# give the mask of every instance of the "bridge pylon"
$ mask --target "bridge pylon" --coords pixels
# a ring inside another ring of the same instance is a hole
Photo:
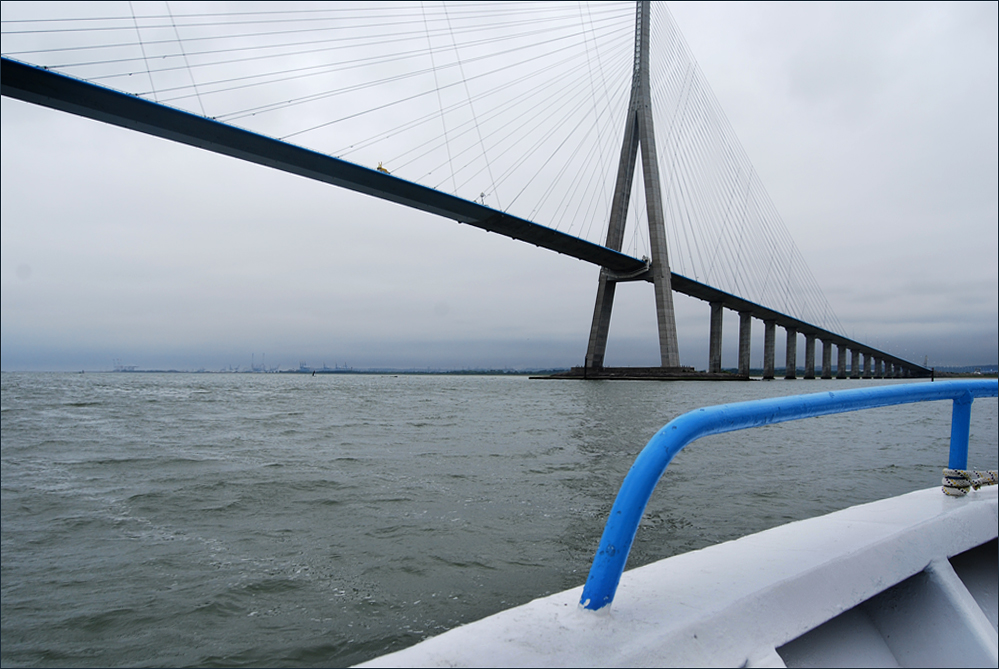
[[[623,280],[650,279],[654,285],[661,361],[662,368],[679,368],[679,359],[671,277],[666,240],[664,214],[653,122],[649,54],[650,32],[650,1],[638,0],[636,11],[635,53],[630,100],[605,246],[616,251],[621,250],[637,158],[640,149],[646,201],[651,257],[648,269],[637,276],[622,276],[605,268],[601,269],[584,368],[601,369],[603,365],[616,285]]]

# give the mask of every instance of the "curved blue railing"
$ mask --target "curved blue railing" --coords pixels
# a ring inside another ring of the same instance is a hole
[[[767,399],[714,406],[695,410],[678,417],[659,430],[642,451],[626,476],[613,506],[579,603],[586,609],[597,610],[611,604],[626,563],[642,514],[654,489],[673,457],[688,444],[704,436],[810,417],[902,404],[939,400],[953,400],[949,469],[966,469],[971,405],[975,397],[996,397],[999,393],[999,381],[991,379],[963,381],[947,381],[866,388]]]

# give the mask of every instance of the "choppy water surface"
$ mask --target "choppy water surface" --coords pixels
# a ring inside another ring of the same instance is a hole
[[[117,374],[2,374],[2,663],[6,665],[115,666],[126,665],[346,665],[398,649],[464,622],[583,582],[616,490],[636,454],[657,429],[683,411],[715,403],[885,383],[864,381],[696,383],[533,381],[518,377]],[[654,495],[629,562],[629,567],[818,513],[937,484],[948,454],[949,401],[820,418],[703,439],[679,454]],[[971,466],[996,468],[997,402],[977,399],[972,412]]]

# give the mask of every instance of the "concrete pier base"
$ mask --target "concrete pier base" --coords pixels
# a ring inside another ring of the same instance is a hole
[[[722,359],[722,341],[723,315],[722,304],[719,302],[710,302],[710,309],[709,361],[708,371],[712,373],[716,373],[721,371]]]
[[[804,379],[815,379],[815,345],[816,339],[814,335],[806,335],[805,342],[805,360]]]
[[[748,377],[750,373],[751,363],[751,335],[752,317],[749,312],[740,312],[739,347],[739,364],[738,366],[739,374]]]
[[[847,347],[843,345],[837,345],[837,371],[836,378],[841,379],[847,378]]]
[[[833,343],[828,340],[823,340],[822,370],[821,379],[832,379],[831,367],[831,363]]]
[[[775,338],[775,320],[768,320],[763,322],[765,326],[764,333],[764,355],[763,380],[769,380],[774,379],[774,360]]]
[[[796,357],[797,331],[793,328],[786,328],[786,350],[785,379],[796,379]]]
[[[710,380],[726,381],[737,380],[749,380],[749,376],[723,372],[699,372],[690,367],[612,367],[588,368],[580,366],[572,368],[568,371],[544,376],[532,376],[531,379],[578,380],[630,380],[665,381]]]

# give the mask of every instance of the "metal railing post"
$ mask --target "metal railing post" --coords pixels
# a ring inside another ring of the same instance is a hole
[[[949,468],[966,470],[971,406],[974,397],[996,397],[999,393],[999,380],[979,380],[895,385],[765,399],[703,408],[681,415],[659,430],[640,453],[626,476],[613,506],[581,596],[580,604],[584,609],[599,610],[611,604],[628,558],[640,520],[653,491],[673,457],[687,445],[704,436],[810,417],[926,401],[953,400]]]
[[[969,392],[955,398],[953,403],[949,459],[948,465],[949,469],[958,469],[963,470],[967,469],[971,410],[973,398]]]

